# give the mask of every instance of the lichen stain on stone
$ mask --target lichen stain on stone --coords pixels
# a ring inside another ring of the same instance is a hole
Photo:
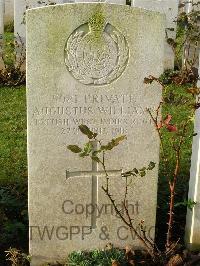
[[[88,23],[90,31],[92,35],[92,40],[96,45],[100,45],[101,44],[102,36],[103,33],[106,25],[106,20],[104,15],[101,9],[101,6],[97,6],[96,11],[95,9],[94,15],[92,15],[89,19]]]

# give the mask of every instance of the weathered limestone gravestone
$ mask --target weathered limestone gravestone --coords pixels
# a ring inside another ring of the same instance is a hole
[[[183,57],[183,63],[187,65],[188,63],[187,61],[193,62],[193,67],[197,69],[198,72],[199,64],[199,56],[200,46],[198,42],[198,44],[194,42],[193,43],[189,42],[186,42],[185,45],[185,49]],[[195,11],[199,11],[200,9],[200,4],[199,0],[192,0],[188,1],[185,1],[185,11],[188,15],[192,12]],[[199,32],[200,30],[200,22],[199,24]]]
[[[4,27],[4,15],[5,5],[4,0],[0,0],[0,68],[4,67],[3,66],[2,54],[3,52],[3,43]]]
[[[168,38],[171,38],[175,39],[176,37],[176,25],[175,21],[177,17],[178,13],[178,8],[179,0],[132,0],[132,5],[135,7],[139,7],[147,9],[153,10],[164,13],[166,15],[166,32],[168,36]],[[170,45],[166,42],[165,43],[165,50],[164,65],[164,69],[173,69],[174,67],[174,54],[172,49]],[[174,29],[174,31],[167,30],[168,29]]]
[[[9,23],[14,21],[14,0],[5,0],[5,23]]]
[[[126,0],[75,0],[76,3],[85,2],[85,3],[90,2],[107,3],[122,4],[126,5]]]
[[[58,4],[63,3],[63,0],[46,0],[42,1],[34,0],[15,0],[14,3],[14,34],[17,39],[18,39],[18,35],[20,37],[24,45],[26,44],[26,10],[28,9],[45,6],[54,3]]]
[[[190,176],[189,191],[188,198],[197,203],[191,212],[191,210],[188,210],[187,214],[186,225],[186,233],[185,237],[186,243],[190,249],[195,250],[200,248],[200,109],[197,109],[196,113],[195,124],[195,131],[193,132],[197,133],[193,140],[192,156],[191,165]],[[199,88],[200,86],[200,81],[198,84]],[[200,67],[199,69],[199,75],[200,73]],[[198,99],[199,103],[200,99]]]
[[[185,11],[185,0],[179,0],[179,8],[178,12],[179,14]]]
[[[97,248],[103,247],[109,242],[124,247],[127,242],[141,247],[141,243],[133,236],[128,238],[128,230],[116,215],[107,197],[101,188],[105,181],[101,168],[97,163],[81,159],[67,150],[67,145],[72,144],[82,145],[87,140],[78,130],[79,124],[85,124],[100,135],[103,141],[107,142],[113,137],[123,134],[127,135],[128,140],[113,151],[112,156],[106,158],[111,182],[110,187],[113,197],[117,198],[120,204],[124,196],[124,182],[120,175],[121,169],[125,170],[147,166],[151,160],[156,163],[156,168],[144,177],[133,181],[129,188],[128,202],[131,214],[137,226],[141,219],[145,220],[148,236],[154,238],[154,229],[156,213],[157,183],[157,176],[159,156],[159,140],[147,108],[154,110],[158,107],[161,97],[161,88],[156,85],[151,86],[143,83],[144,77],[151,75],[159,76],[163,70],[162,66],[164,47],[164,16],[156,12],[133,8],[128,6],[100,3],[80,3],[67,5],[58,5],[29,10],[27,14],[27,82],[29,191],[30,244],[30,253],[33,257],[32,265],[37,265],[41,262],[64,258],[69,253],[74,250]]]
[[[42,1],[34,0],[15,0],[14,3],[14,34],[16,42],[15,48],[16,54],[16,58],[18,62],[22,59],[20,58],[25,55],[26,49],[26,10],[28,9],[40,7],[57,4],[68,3],[72,3],[72,0],[46,0]],[[25,60],[21,67],[22,71],[26,69],[26,63]]]
[[[0,0],[0,42],[2,41],[4,32],[4,15],[5,5],[4,0]]]
[[[185,6],[184,10],[186,13],[190,13],[192,10],[192,1],[183,1],[184,4],[185,2]]]

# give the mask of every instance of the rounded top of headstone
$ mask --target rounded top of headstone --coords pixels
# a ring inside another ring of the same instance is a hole
[[[72,32],[66,42],[65,51],[65,63],[68,70],[75,79],[84,84],[91,85],[104,85],[109,84],[121,76],[127,66],[129,57],[129,48],[128,43],[124,35],[114,26],[107,22],[102,12],[96,12],[85,24],[81,25]]]

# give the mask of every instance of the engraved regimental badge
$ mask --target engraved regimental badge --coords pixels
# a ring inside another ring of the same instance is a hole
[[[105,22],[105,20],[102,14],[97,13],[90,19],[88,23],[82,25],[75,30],[69,37],[66,43],[65,50],[65,63],[68,70],[75,79],[84,84],[91,85],[102,85],[109,84],[121,76],[127,65],[129,57],[129,49],[128,44],[124,36],[120,31],[110,24]]]

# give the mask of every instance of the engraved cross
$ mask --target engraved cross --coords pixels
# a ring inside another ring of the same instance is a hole
[[[71,172],[67,170],[66,173],[66,177],[67,179],[71,178],[82,177],[91,177],[92,179],[92,187],[91,191],[92,197],[91,195],[92,201],[92,206],[94,206],[94,212],[92,212],[91,221],[91,228],[94,229],[97,227],[97,216],[98,196],[98,178],[101,177],[105,177],[105,172],[99,170],[99,165],[96,161],[92,161],[92,170],[90,171],[79,171]],[[111,177],[115,177],[122,174],[122,170],[108,170],[107,172],[110,178]],[[94,142],[93,145],[93,149],[96,150],[97,150],[97,143]]]

